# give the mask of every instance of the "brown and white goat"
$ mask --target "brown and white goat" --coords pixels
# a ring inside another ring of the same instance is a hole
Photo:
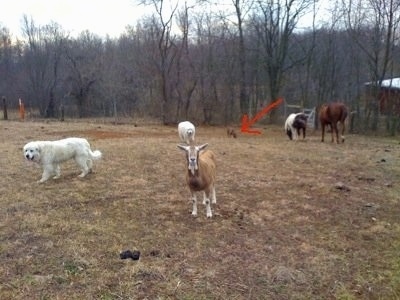
[[[203,191],[203,202],[206,206],[206,212],[207,218],[211,218],[212,214],[210,200],[213,205],[216,201],[215,185],[216,171],[216,162],[214,153],[210,150],[201,151],[209,145],[207,143],[199,146],[191,145],[187,146],[185,145],[178,145],[178,147],[186,152],[188,168],[186,176],[186,180],[190,190],[193,205],[192,212],[192,216],[197,216],[197,201],[196,192]]]

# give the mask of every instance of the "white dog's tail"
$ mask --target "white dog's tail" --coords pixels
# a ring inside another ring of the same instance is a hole
[[[89,152],[91,156],[91,158],[96,160],[101,158],[102,157],[102,153],[98,150],[96,150],[92,152],[92,151]]]

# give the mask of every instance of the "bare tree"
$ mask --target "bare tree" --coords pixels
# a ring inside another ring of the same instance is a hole
[[[196,18],[196,34],[197,40],[196,45],[197,49],[196,53],[197,59],[199,79],[198,96],[199,109],[201,109],[203,113],[203,122],[206,124],[210,124],[216,115],[217,108],[222,103],[220,100],[220,90],[223,90],[225,85],[229,85],[229,83],[223,81],[223,74],[227,72],[225,68],[225,61],[230,59],[233,55],[225,55],[227,54],[224,50],[224,36],[227,30],[224,24],[220,26],[215,26],[214,20],[210,14],[200,13]],[[229,46],[233,46],[232,42]],[[232,71],[231,74],[225,77],[232,75]]]
[[[191,47],[189,41],[189,32],[191,23],[189,17],[189,9],[192,9],[185,3],[183,10],[178,13],[178,21],[179,27],[182,33],[182,41],[177,49],[178,53],[176,61],[176,67],[175,90],[177,94],[177,99],[176,120],[179,120],[181,113],[182,108],[183,110],[183,118],[188,119],[189,111],[192,101],[194,92],[198,82],[198,78],[192,55],[190,51]]]
[[[178,5],[178,1],[175,5],[171,6],[169,10],[164,7],[169,2],[164,0],[143,0],[142,3],[148,5],[153,5],[156,12],[152,19],[154,23],[152,28],[154,32],[153,38],[157,39],[158,62],[156,64],[159,77],[159,85],[161,96],[161,118],[163,123],[167,124],[171,122],[171,105],[172,99],[171,83],[169,79],[175,60],[177,52],[176,49],[176,43],[175,38],[172,32],[173,20]]]
[[[382,0],[356,1],[350,0],[346,2],[343,0],[343,8],[345,12],[347,29],[350,35],[367,58],[372,86],[371,92],[372,96],[366,104],[366,110],[365,127],[369,127],[373,130],[377,130],[379,123],[379,92],[381,84],[393,63],[393,51],[397,37],[397,32],[400,20],[400,2],[396,0]]]
[[[15,83],[13,63],[12,54],[13,50],[12,39],[10,34],[7,28],[2,28],[0,25],[0,89],[1,93],[11,95],[12,91],[10,91],[10,86],[11,88],[13,82]],[[5,100],[5,96],[3,99]]]
[[[25,15],[23,18],[23,33],[27,40],[28,49],[27,49],[24,57],[29,76],[29,81],[31,88],[33,97],[35,97],[34,102],[39,105],[40,114],[46,117],[55,117],[55,90],[60,81],[59,72],[59,68],[66,38],[65,34],[58,24],[54,23],[41,27],[35,25],[34,21]]]
[[[235,9],[237,21],[237,27],[239,35],[239,39],[238,41],[239,45],[238,50],[238,55],[240,75],[239,84],[239,97],[240,109],[242,114],[250,114],[249,97],[248,92],[246,70],[246,64],[247,60],[246,53],[245,41],[244,30],[244,19],[246,15],[253,5],[253,1],[239,0],[232,0]]]
[[[86,31],[81,33],[80,37],[76,40],[69,40],[67,45],[65,54],[68,62],[68,75],[66,79],[66,83],[68,87],[68,91],[67,93],[75,98],[78,109],[78,113],[80,118],[89,116],[95,112],[91,107],[90,98],[90,94],[94,88],[94,84],[100,80],[101,72],[101,55],[103,51],[103,45],[102,40]]]
[[[287,60],[289,42],[295,28],[300,18],[314,2],[314,0],[269,0],[265,1],[257,0],[257,6],[258,10],[255,10],[253,20],[254,27],[260,39],[264,58],[263,63],[267,71],[268,77],[268,84],[270,97],[270,101],[274,101],[279,97],[284,78],[284,74],[298,62],[291,62]],[[270,113],[272,123],[276,117],[276,109]]]

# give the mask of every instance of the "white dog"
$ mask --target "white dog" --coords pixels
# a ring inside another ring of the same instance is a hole
[[[189,144],[194,143],[195,137],[195,127],[191,122],[187,121],[183,121],[178,124],[178,131],[181,141],[189,145]]]
[[[59,164],[70,159],[74,159],[83,172],[78,177],[85,177],[88,173],[92,171],[92,159],[96,160],[101,158],[102,154],[99,150],[92,151],[87,140],[83,138],[67,138],[56,141],[33,141],[26,144],[23,149],[24,155],[27,160],[35,162],[41,165],[43,169],[42,178],[37,182],[41,183],[47,181],[53,174],[55,179],[60,177],[60,168]]]

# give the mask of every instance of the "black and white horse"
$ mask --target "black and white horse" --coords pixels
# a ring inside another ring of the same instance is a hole
[[[290,140],[296,140],[299,138],[300,134],[300,130],[302,130],[303,134],[303,139],[304,139],[306,135],[307,120],[308,116],[303,113],[291,113],[286,120],[285,125],[285,131],[288,136]]]

